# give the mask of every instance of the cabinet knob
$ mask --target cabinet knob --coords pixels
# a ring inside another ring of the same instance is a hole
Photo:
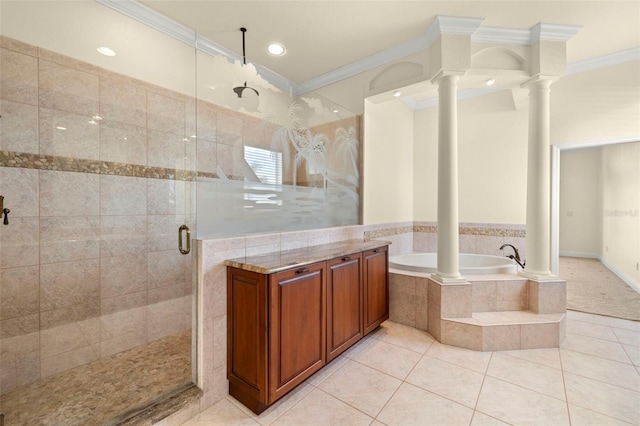
[[[345,256],[347,257],[344,257],[340,260],[344,261],[348,261],[351,260],[351,257],[349,256]]]
[[[378,253],[380,250],[381,249],[377,249],[377,248],[373,250],[374,253]]]
[[[309,272],[309,268],[301,268],[303,269],[296,270],[296,272],[294,273],[299,274]]]

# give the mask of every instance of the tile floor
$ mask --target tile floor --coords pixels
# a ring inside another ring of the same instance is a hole
[[[476,352],[440,344],[427,333],[398,323],[387,322],[261,415],[256,416],[231,397],[222,400],[187,422],[183,426],[238,425],[458,425],[640,425],[640,322],[568,311],[566,338],[560,349],[544,349],[498,352]]]

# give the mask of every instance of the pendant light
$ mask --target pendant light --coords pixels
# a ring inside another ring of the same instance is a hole
[[[244,86],[240,86],[233,88],[233,91],[237,94],[238,98],[242,98],[242,94],[245,89],[249,89],[256,93],[257,96],[259,96],[259,92],[255,89],[247,86],[247,82],[245,80]],[[243,66],[246,65],[245,44],[245,34],[247,30],[247,29],[243,27],[244,28],[239,28],[242,33],[242,41],[243,61]]]

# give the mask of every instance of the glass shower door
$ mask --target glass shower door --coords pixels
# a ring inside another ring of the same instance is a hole
[[[110,424],[126,418],[147,405],[190,386],[193,380],[192,359],[193,296],[192,252],[183,256],[178,249],[177,232],[182,224],[195,231],[196,100],[194,48],[96,2],[0,2],[0,194],[9,213],[6,226],[0,220],[0,409],[7,425],[60,424]],[[116,56],[104,56],[96,49],[105,46],[112,49]]]

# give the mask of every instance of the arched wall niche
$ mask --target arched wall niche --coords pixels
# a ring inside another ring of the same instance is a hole
[[[369,85],[369,90],[374,90],[387,87],[395,83],[403,82],[413,78],[421,76],[423,73],[423,66],[413,62],[401,62],[392,65],[384,69],[371,79]]]

